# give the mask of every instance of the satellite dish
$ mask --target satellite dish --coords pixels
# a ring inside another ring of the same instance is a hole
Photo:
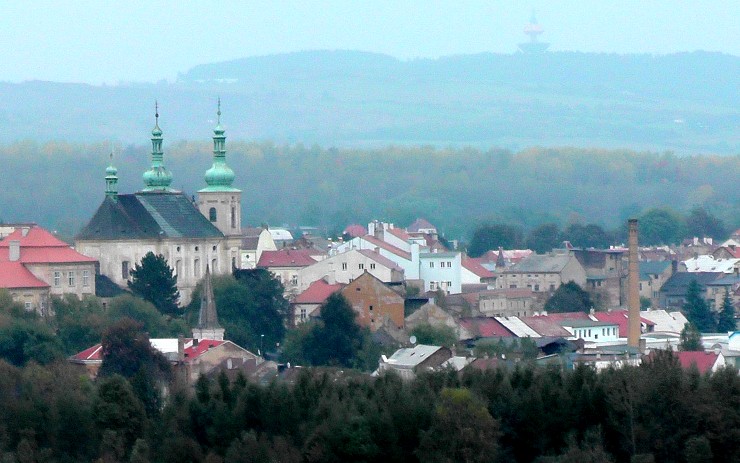
[[[409,341],[412,345],[416,344],[417,340],[416,336],[414,336],[412,335],[409,339]]]

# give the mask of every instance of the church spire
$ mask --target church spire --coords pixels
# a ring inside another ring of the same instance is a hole
[[[232,185],[235,175],[232,169],[226,164],[225,131],[222,127],[220,119],[221,115],[221,102],[219,97],[218,101],[217,120],[217,124],[214,129],[213,144],[213,165],[205,172],[205,180],[207,187],[200,191],[213,192],[234,192],[239,190],[233,188]]]
[[[106,183],[106,189],[105,193],[107,197],[111,197],[115,199],[118,193],[117,188],[118,177],[117,176],[117,170],[113,164],[113,150],[111,150],[110,157],[110,161],[109,165],[106,169],[106,175],[105,179]]]
[[[172,181],[172,174],[166,168],[163,163],[162,140],[163,142],[162,131],[158,124],[159,113],[158,112],[158,104],[155,100],[155,125],[152,131],[152,152],[151,156],[152,160],[152,167],[144,173],[143,178],[145,186],[144,191],[172,191],[169,187]]]
[[[225,330],[219,325],[213,290],[212,281],[209,267],[207,264],[201,295],[201,304],[199,314],[198,324],[193,330],[193,338],[198,339],[202,339],[223,340]]]

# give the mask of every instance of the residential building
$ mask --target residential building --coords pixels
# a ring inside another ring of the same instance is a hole
[[[582,339],[586,342],[591,343],[598,343],[615,342],[619,341],[619,325],[615,322],[607,322],[595,321],[590,319],[586,320],[578,319],[569,319],[560,321],[561,326],[571,334],[570,340]]]
[[[276,251],[277,247],[272,235],[267,228],[259,227],[254,228],[245,228],[241,245],[241,269],[252,269],[256,268],[257,263],[261,257],[262,252],[267,251]]]
[[[417,345],[410,348],[403,348],[398,350],[389,358],[383,357],[379,364],[379,368],[372,374],[375,376],[387,371],[393,371],[399,375],[403,380],[413,380],[418,373],[440,369],[443,364],[452,357],[452,353],[449,348],[440,346]]]
[[[627,249],[572,249],[571,252],[583,267],[586,273],[586,284],[584,288],[600,298],[603,306],[611,308],[623,306],[626,300],[625,283],[627,276],[628,266],[625,260]]]
[[[324,256],[319,255],[315,250],[309,249],[290,249],[286,248],[275,251],[264,251],[261,255],[260,259],[257,264],[257,268],[265,269],[269,271],[283,284],[287,295],[291,296],[300,292],[299,283],[299,271],[321,260]]]
[[[472,298],[478,297],[475,305],[480,313],[488,317],[525,317],[533,314],[539,308],[534,294],[531,289],[523,288],[525,289],[499,289],[479,292],[470,296]]]
[[[647,262],[639,262],[639,289],[640,297],[651,300],[651,308],[655,308],[659,307],[660,297],[660,290],[665,282],[670,278],[674,271],[673,261],[651,261]]]
[[[576,257],[569,253],[551,253],[547,254],[533,254],[522,260],[516,265],[501,272],[497,280],[497,288],[502,289],[507,288],[511,289],[526,288],[531,290],[535,293],[543,293],[552,294],[562,284],[572,281],[585,288],[587,280],[585,270]]]
[[[704,298],[708,299],[706,294],[707,290],[707,284],[726,276],[726,274],[721,272],[676,272],[665,282],[659,291],[659,307],[669,310],[682,310],[685,303],[685,298],[688,287],[691,282],[695,281],[699,284],[701,292]]]
[[[308,320],[313,314],[317,314],[318,309],[326,300],[330,295],[340,290],[345,285],[341,284],[331,284],[323,279],[319,279],[310,284],[307,288],[298,294],[290,303],[292,318],[293,327]]]
[[[374,250],[362,249],[350,249],[344,252],[335,254],[298,270],[298,290],[302,291],[314,282],[323,278],[333,283],[348,284],[366,272],[371,274],[385,283],[396,282],[402,282],[404,278],[403,269],[394,262]]]
[[[369,328],[372,332],[383,326],[386,319],[390,319],[397,328],[404,328],[404,298],[366,270],[364,273],[340,290],[342,294],[352,307],[356,314],[356,321],[360,326]]]

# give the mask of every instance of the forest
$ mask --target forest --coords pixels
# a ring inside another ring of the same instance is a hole
[[[321,227],[327,234],[341,233],[346,225],[379,219],[405,226],[421,216],[435,224],[448,239],[470,240],[476,228],[485,223],[507,223],[521,227],[525,235],[537,226],[552,223],[563,229],[573,224],[595,224],[610,230],[621,227],[628,217],[638,216],[656,208],[668,208],[668,215],[686,215],[697,206],[718,217],[730,231],[740,226],[740,191],[736,185],[740,174],[740,156],[678,156],[667,152],[566,148],[533,148],[516,152],[504,149],[446,148],[395,145],[376,149],[342,148],[285,144],[227,141],[227,161],[236,173],[235,186],[243,190],[242,208],[245,225],[297,226],[308,225]],[[27,141],[0,146],[4,166],[3,193],[0,197],[0,220],[7,222],[36,222],[69,239],[87,222],[104,196],[104,172],[112,148],[106,143],[31,142]],[[202,141],[169,142],[165,128],[165,163],[174,175],[173,186],[193,195],[204,186],[203,175],[212,163],[210,134],[204,134]],[[142,189],[141,174],[150,166],[149,151],[144,138],[140,144],[114,147],[120,193],[131,193]]]

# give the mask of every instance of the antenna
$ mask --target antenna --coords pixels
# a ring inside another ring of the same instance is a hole
[[[412,335],[409,339],[409,342],[413,345],[415,345],[417,341],[417,340],[416,336]]]

